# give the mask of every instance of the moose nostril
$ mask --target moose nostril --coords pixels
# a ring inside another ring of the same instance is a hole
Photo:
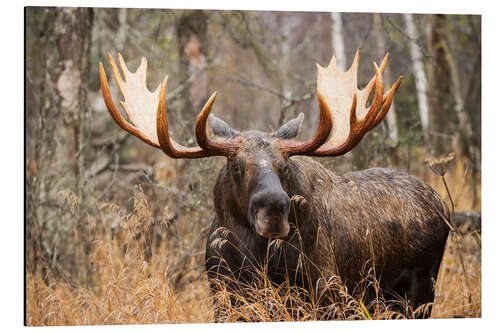
[[[278,199],[277,201],[277,205],[281,207],[284,211],[288,212],[288,211],[290,204],[290,199],[286,193],[283,193],[280,197],[279,201]]]
[[[268,192],[266,193],[260,193],[255,195],[251,200],[250,208],[252,213],[255,214],[259,209],[264,208],[270,212],[277,213],[288,213],[289,208],[290,204],[290,200],[288,196],[285,192]]]

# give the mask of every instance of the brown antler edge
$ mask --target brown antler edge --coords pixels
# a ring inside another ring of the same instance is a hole
[[[236,150],[239,142],[235,140],[221,143],[211,141],[208,137],[206,129],[206,122],[212,106],[215,100],[215,92],[210,98],[205,105],[199,115],[196,124],[196,138],[200,143],[200,147],[186,147],[178,143],[169,136],[166,106],[167,76],[154,92],[149,91],[146,85],[147,59],[142,58],[140,66],[134,74],[129,71],[121,55],[118,54],[121,69],[125,80],[123,80],[111,54],[107,55],[117,85],[125,100],[120,102],[132,123],[127,122],[120,113],[113,102],[103,64],[99,64],[100,77],[103,97],[106,105],[112,117],[119,126],[153,147],[161,149],[171,158],[198,158],[212,156],[227,156]]]

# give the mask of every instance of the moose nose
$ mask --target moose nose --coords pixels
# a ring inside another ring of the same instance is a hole
[[[260,209],[264,208],[268,211],[270,215],[280,214],[284,214],[288,215],[290,204],[290,199],[287,194],[283,191],[262,191],[252,196],[250,204],[250,208],[253,215]]]
[[[290,206],[290,200],[288,196],[283,190],[279,192],[261,192],[253,196],[250,203],[250,219],[254,224],[256,232],[261,236],[267,238],[278,238],[287,236],[290,229],[288,221],[288,214]]]

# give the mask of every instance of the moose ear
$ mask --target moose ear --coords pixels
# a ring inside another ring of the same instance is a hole
[[[230,138],[235,136],[239,134],[239,132],[230,127],[226,122],[218,118],[211,114],[210,113],[209,117],[211,129],[214,135],[219,137],[226,138]]]
[[[277,130],[273,132],[273,136],[278,138],[288,140],[286,139],[291,139],[296,137],[299,131],[302,124],[304,118],[304,114],[301,112],[298,116],[298,117],[288,121]]]

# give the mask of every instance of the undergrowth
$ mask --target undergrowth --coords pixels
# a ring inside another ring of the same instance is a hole
[[[121,214],[120,208],[112,204],[102,204],[101,209],[108,222],[110,215],[116,215],[113,220],[118,220],[117,231],[111,234],[104,228],[97,229],[90,251],[89,259],[92,281],[76,286],[60,278],[52,278],[27,271],[26,282],[26,324],[30,326],[61,325],[81,325],[214,322],[214,301],[221,305],[220,317],[225,321],[302,321],[332,319],[341,320],[394,319],[415,318],[419,312],[428,310],[428,305],[413,310],[402,300],[400,305],[405,310],[400,313],[393,311],[380,296],[369,304],[364,304],[360,296],[351,295],[337,278],[331,277],[322,287],[335,296],[335,301],[328,305],[312,302],[306,292],[287,283],[280,285],[271,284],[264,273],[258,284],[247,285],[229,294],[221,284],[220,291],[214,295],[210,291],[203,264],[204,252],[189,252],[185,243],[204,244],[206,235],[188,236],[191,231],[181,228],[175,230],[172,239],[184,238],[185,242],[165,240],[153,247],[152,234],[153,219],[147,198],[140,188],[132,199],[131,213]],[[481,317],[481,278],[480,233],[458,234],[449,238],[436,285],[436,296],[431,318]],[[461,249],[467,277],[465,276],[457,252]],[[376,286],[376,281],[368,276],[365,286]],[[238,299],[238,306],[231,306],[230,298]],[[98,220],[93,223],[106,223]]]

